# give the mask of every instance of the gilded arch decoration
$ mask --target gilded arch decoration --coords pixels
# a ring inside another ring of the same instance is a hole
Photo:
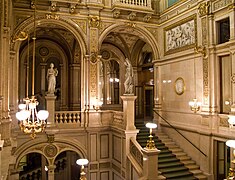
[[[121,24],[117,24],[111,25],[105,30],[103,32],[100,36],[99,39],[99,49],[101,49],[102,43],[108,34],[118,28],[128,28],[126,27],[132,28],[141,35],[142,35],[144,39],[143,40],[150,45],[153,51],[153,55],[154,59],[159,59],[160,54],[159,51],[158,45],[156,39],[150,31],[144,27],[140,25],[136,24],[135,24],[133,28],[133,26],[127,23],[123,23]]]
[[[30,153],[38,153],[44,155],[44,156],[50,164],[51,165],[53,164],[57,156],[61,153],[65,151],[71,151],[75,152],[81,157],[87,158],[86,157],[86,155],[87,153],[85,149],[80,143],[76,143],[76,145],[72,140],[70,141],[65,141],[61,140],[63,141],[58,141],[53,143],[39,142],[35,142],[32,146],[31,141],[15,150],[16,151],[12,154],[16,156],[15,167],[16,169],[21,159],[26,155]]]

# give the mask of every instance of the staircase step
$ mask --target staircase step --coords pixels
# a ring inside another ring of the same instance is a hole
[[[159,174],[158,179],[163,180],[167,179],[178,180],[206,180],[207,178],[203,174],[198,165],[196,165],[195,161],[191,160],[191,158],[167,135],[163,132],[162,131],[154,130],[153,133],[153,139],[155,143],[156,148],[160,150],[160,152],[158,156],[158,162]],[[145,147],[149,138],[149,129],[145,127],[145,121],[141,120],[137,120],[135,124],[136,128],[140,130],[136,138],[139,144],[143,147]]]
[[[164,175],[166,178],[167,179],[172,179],[176,180],[177,178],[181,178],[181,180],[183,180],[187,178],[188,176],[188,178],[192,177],[193,179],[192,174],[192,173],[185,171],[179,171],[177,172],[164,174]]]
[[[164,168],[159,169],[160,172],[161,170],[161,173],[164,173],[162,174],[167,173],[173,173],[183,171],[187,170],[185,171],[189,170],[188,169],[182,165],[181,166],[177,166]]]
[[[175,161],[177,162],[173,162],[163,163],[159,164],[158,168],[160,169],[163,168],[172,167],[176,166],[180,166],[183,164],[179,161]]]

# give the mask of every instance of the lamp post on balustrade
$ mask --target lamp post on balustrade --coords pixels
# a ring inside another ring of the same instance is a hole
[[[88,164],[90,162],[86,159],[78,159],[76,162],[77,164],[81,166],[80,179],[81,180],[87,180],[85,171],[84,166]]]

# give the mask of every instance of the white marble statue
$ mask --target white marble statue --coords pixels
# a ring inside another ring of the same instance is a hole
[[[54,68],[54,64],[52,63],[51,62],[50,67],[47,72],[48,89],[48,94],[54,94],[56,85],[56,76],[58,75],[58,71],[57,68]]]
[[[127,57],[126,60],[124,63],[126,67],[125,79],[124,86],[125,90],[125,94],[133,94],[133,86],[134,88],[133,81],[133,68],[131,64],[131,63]]]

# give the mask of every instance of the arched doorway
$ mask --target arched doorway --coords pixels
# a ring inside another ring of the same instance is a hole
[[[54,174],[55,172],[54,177],[57,180],[78,180],[80,177],[80,166],[76,164],[76,161],[81,158],[80,157],[76,152],[72,151],[62,151],[56,158],[54,164],[56,168],[55,167]]]
[[[18,164],[18,168],[16,168],[20,171],[19,174],[19,180],[47,180],[48,175],[47,174],[47,169],[46,169],[48,165],[47,159],[41,154],[39,153],[29,153],[22,157]]]

